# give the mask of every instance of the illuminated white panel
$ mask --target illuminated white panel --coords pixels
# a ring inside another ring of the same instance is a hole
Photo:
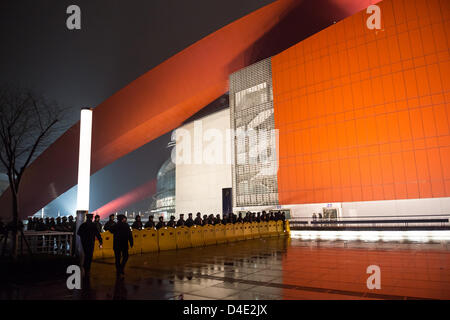
[[[329,207],[336,208],[338,212],[338,217],[342,218],[373,217],[390,217],[395,216],[399,217],[432,215],[436,216],[441,215],[448,215],[450,211],[450,197],[442,197],[440,198],[406,199],[390,200],[370,201],[327,203],[319,203],[301,204],[283,205],[282,208],[291,210],[291,218],[300,219],[311,219],[313,213],[322,213],[324,207]]]
[[[92,110],[88,109],[81,110],[80,131],[79,159],[78,174],[77,199],[77,210],[86,211],[90,210],[89,209],[90,175],[91,153],[92,122]]]
[[[358,240],[370,242],[375,241],[401,241],[420,242],[443,241],[450,241],[450,231],[444,230],[397,231],[339,231],[317,230],[291,230],[291,238],[306,240],[342,240],[347,241]]]
[[[232,188],[231,149],[231,140],[226,138],[230,128],[230,109],[225,109],[200,119],[201,123],[197,123],[191,122],[177,129],[176,134],[180,138],[182,133],[184,137],[177,139],[176,146],[176,152],[183,156],[183,159],[179,158],[176,164],[176,198],[175,203],[177,216],[181,213],[186,214],[190,212],[194,213],[199,212],[203,214],[222,214],[222,188]],[[199,151],[202,154],[194,154]],[[197,163],[201,160],[201,164]],[[211,157],[211,154],[216,155]]]

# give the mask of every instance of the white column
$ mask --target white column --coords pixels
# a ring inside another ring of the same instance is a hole
[[[77,199],[77,211],[89,211],[89,203],[90,181],[91,150],[92,124],[92,109],[81,109],[80,134],[79,155],[78,176]]]

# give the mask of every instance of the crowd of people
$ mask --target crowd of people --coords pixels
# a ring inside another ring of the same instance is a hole
[[[53,217],[48,217],[44,218],[32,217],[28,218],[28,222],[26,226],[26,231],[49,231],[70,232],[74,232],[76,228],[76,219],[72,216],[57,217],[56,219]],[[102,225],[100,222],[100,216],[96,214],[94,222],[97,227],[99,232],[102,232]]]
[[[251,222],[274,221],[285,221],[285,216],[283,212],[273,212],[267,213],[264,211],[260,212],[247,212],[244,217],[241,213],[237,214],[229,214],[222,218],[218,213],[215,217],[213,214],[202,216],[200,212],[197,212],[195,219],[192,213],[189,213],[187,219],[184,218],[184,214],[180,214],[179,220],[175,220],[175,216],[171,216],[169,221],[164,221],[164,217],[161,215],[156,223],[153,215],[149,216],[149,220],[144,223],[139,215],[135,217],[135,219],[131,226],[132,229],[138,230],[150,228],[159,229],[166,227],[175,227],[173,228],[184,226],[188,227],[197,226],[213,225],[224,224],[222,225],[230,224]],[[103,231],[110,231],[110,229],[115,223],[115,215],[111,214],[108,221],[103,227]],[[100,229],[102,227],[100,222],[96,222],[99,226]]]
[[[72,215],[68,217],[64,216],[65,217],[57,217],[56,219],[52,217],[40,218],[36,217],[28,218],[28,222],[26,226],[26,231],[50,231],[73,232],[75,229],[75,220]]]
[[[164,221],[164,217],[160,216],[156,222],[153,215],[149,216],[148,220],[144,223],[139,215],[136,216],[133,223],[131,224],[131,228],[137,230],[145,229],[149,228],[160,229],[164,227],[177,227],[186,226],[186,227],[211,225],[245,223],[268,221],[285,221],[285,217],[284,212],[273,212],[267,213],[264,211],[260,212],[246,212],[244,216],[241,212],[237,215],[232,213],[227,215],[222,218],[218,213],[215,217],[213,214],[202,216],[199,211],[194,218],[192,213],[189,213],[186,220],[182,213],[177,221],[174,215],[170,217],[169,221]],[[72,216],[55,218],[51,217],[41,218],[35,217],[29,218],[26,227],[27,231],[49,231],[74,232],[76,228],[76,219]],[[96,214],[92,222],[100,233],[106,231],[111,231],[111,227],[116,224],[116,216],[111,214],[108,221],[103,225],[100,220],[100,216]]]

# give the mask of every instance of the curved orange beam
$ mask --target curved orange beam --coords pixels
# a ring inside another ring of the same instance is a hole
[[[305,10],[305,6],[318,5],[326,11],[328,0],[318,1],[278,0],[218,30],[175,55],[126,86],[94,109],[91,174],[106,166],[121,157],[182,124],[182,122],[227,91],[229,74],[260,60],[275,54],[302,40],[306,35],[301,23],[310,13]],[[19,207],[20,217],[25,217],[34,213],[76,184],[78,151],[79,122],[66,132],[33,162],[24,175],[20,192]],[[1,215],[8,215],[11,210],[11,195],[8,189],[0,198]],[[366,2],[369,0],[353,0],[357,2]]]

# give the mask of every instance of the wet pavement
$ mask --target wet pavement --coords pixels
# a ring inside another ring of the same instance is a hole
[[[450,299],[450,246],[447,242],[433,243],[412,243],[344,241],[303,241],[299,239],[265,238],[220,245],[130,256],[124,279],[116,279],[113,258],[93,262],[90,281],[83,284],[83,290],[67,290],[65,278],[32,286],[0,289],[0,299],[186,299],[221,299],[234,300],[249,299],[254,300],[275,299]],[[369,265],[378,265],[381,271],[381,289],[368,290],[366,282],[368,277],[366,270]]]

